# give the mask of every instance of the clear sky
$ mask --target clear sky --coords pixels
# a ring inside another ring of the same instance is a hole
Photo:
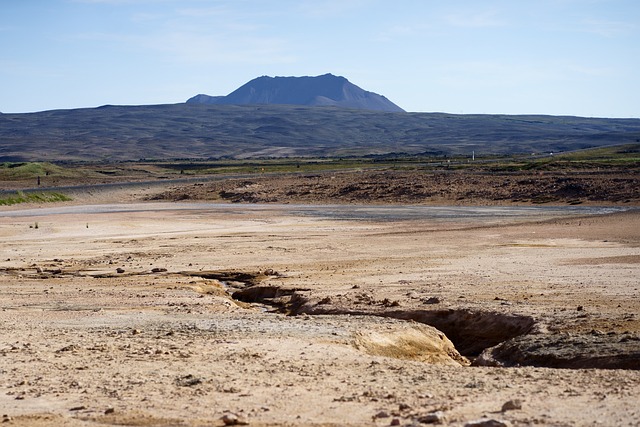
[[[328,73],[343,76],[362,88],[385,96],[409,112],[429,112],[526,114],[530,113],[608,117],[640,117],[640,0],[0,0],[0,111],[7,113],[99,106],[106,104],[133,105],[183,102],[195,94],[225,95],[258,76],[313,76]]]

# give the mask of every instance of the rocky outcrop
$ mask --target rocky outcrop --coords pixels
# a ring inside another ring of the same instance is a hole
[[[596,368],[601,369],[640,369],[640,337],[630,333],[620,334],[612,333],[606,334],[595,331],[589,334],[555,334],[525,335],[511,339],[491,348],[486,349],[473,363],[477,366],[530,366],[559,368],[582,369]]]
[[[455,366],[469,366],[469,361],[458,352],[451,341],[440,331],[430,326],[414,323],[397,329],[391,329],[387,324],[386,329],[376,330],[357,331],[354,335],[354,346],[367,354],[401,359],[421,361],[426,363]]]

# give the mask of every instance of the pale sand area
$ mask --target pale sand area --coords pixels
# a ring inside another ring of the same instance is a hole
[[[265,273],[261,284],[279,288],[275,302],[287,303],[294,289],[311,308],[380,313],[392,310],[411,312],[438,310],[487,312],[533,319],[535,332],[640,332],[640,215],[638,211],[598,216],[561,216],[547,221],[544,216],[486,216],[453,221],[426,218],[403,221],[348,219],[309,214],[287,207],[172,210],[171,206],[155,211],[49,213],[41,216],[0,216],[0,413],[9,425],[36,426],[156,425],[161,426],[224,426],[223,416],[231,412],[252,425],[409,425],[427,421],[425,415],[441,410],[446,424],[457,426],[484,416],[516,425],[639,425],[640,370],[469,367],[450,359],[430,360],[427,339],[431,331],[417,323],[368,315],[287,315],[265,312],[269,307],[234,301],[222,285],[242,286],[202,276],[207,271]],[[522,408],[501,412],[503,403],[519,398]],[[393,352],[388,344],[404,340]]]

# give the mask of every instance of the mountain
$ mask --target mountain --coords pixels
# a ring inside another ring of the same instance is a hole
[[[238,105],[271,104],[280,104],[314,106],[332,106],[357,109],[392,112],[403,112],[404,110],[393,103],[383,96],[372,92],[366,91],[351,83],[344,77],[327,74],[321,76],[311,77],[274,77],[262,76],[250,81],[226,96],[211,96],[200,94],[189,99],[186,103],[195,104]]]
[[[54,160],[104,161],[150,159],[179,159],[287,157],[330,157],[376,155],[395,153],[446,155],[462,154],[469,155],[474,151],[476,155],[557,152],[617,144],[637,144],[640,140],[640,119],[614,119],[559,116],[462,115],[439,113],[400,113],[317,106],[267,105],[208,105],[179,103],[166,105],[116,106],[17,114],[7,113],[0,115],[0,162]]]

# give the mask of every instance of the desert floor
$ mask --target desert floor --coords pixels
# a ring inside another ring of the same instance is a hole
[[[13,207],[0,210],[0,415],[7,426],[211,426],[240,424],[313,426],[344,425],[423,425],[431,423],[460,426],[482,419],[513,425],[640,425],[640,210],[632,208],[609,213],[565,208],[506,211],[502,208],[434,213],[389,207],[264,205],[200,205],[192,203],[113,204],[125,197],[79,199],[66,205]],[[484,350],[510,340],[521,344],[504,355]]]

